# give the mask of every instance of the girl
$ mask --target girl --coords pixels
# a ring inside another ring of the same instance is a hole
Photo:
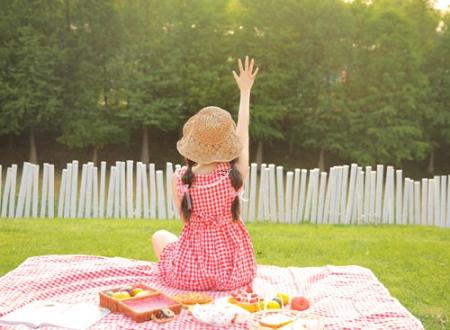
[[[250,237],[240,217],[240,200],[243,182],[248,174],[249,156],[249,136],[248,132],[249,120],[250,91],[258,71],[253,71],[254,62],[246,57],[244,68],[239,58],[239,75],[233,70],[233,74],[240,91],[240,102],[237,126],[227,111],[217,107],[206,107],[190,118],[183,127],[183,138],[177,142],[177,150],[185,159],[187,165],[175,172],[173,179],[173,196],[176,207],[185,224],[179,238],[164,230],[156,231],[152,237],[153,248],[158,259],[159,276],[164,284],[186,290],[230,290],[247,285],[252,281],[256,273],[256,262]]]

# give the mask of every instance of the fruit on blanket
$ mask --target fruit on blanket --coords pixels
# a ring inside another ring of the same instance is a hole
[[[152,291],[144,290],[141,291],[134,295],[136,296],[133,297],[141,297],[149,295],[153,292]]]
[[[135,296],[140,293],[144,291],[142,288],[133,288],[132,291],[131,295],[134,296]]]
[[[301,311],[308,309],[310,305],[309,301],[304,297],[293,297],[291,301],[291,309]]]
[[[116,292],[111,296],[115,299],[120,299],[118,300],[130,298],[131,297],[129,293],[126,291],[118,291]]]
[[[277,293],[277,298],[281,299],[284,305],[290,304],[289,303],[289,295],[285,293]]]
[[[266,306],[267,309],[280,309],[281,307],[281,306],[278,301],[272,300],[268,302]]]
[[[273,298],[272,297],[272,301],[276,301],[279,305],[281,308],[284,304],[282,300],[283,299],[281,299],[277,297]]]

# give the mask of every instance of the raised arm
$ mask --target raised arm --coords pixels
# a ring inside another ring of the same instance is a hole
[[[232,72],[240,91],[240,101],[237,125],[237,133],[243,146],[242,152],[239,156],[236,166],[242,175],[243,180],[245,180],[248,174],[249,160],[249,122],[250,116],[249,112],[250,102],[250,95],[252,86],[259,69],[258,66],[253,73],[254,63],[254,58],[249,62],[248,55],[245,58],[244,68],[241,59],[238,60],[239,70],[239,75],[234,71]]]

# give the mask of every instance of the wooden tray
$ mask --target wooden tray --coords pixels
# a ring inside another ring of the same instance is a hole
[[[114,313],[121,313],[127,315],[135,321],[140,323],[154,319],[152,316],[157,316],[163,308],[172,310],[175,314],[179,314],[183,306],[170,297],[144,284],[138,283],[130,286],[134,288],[139,287],[146,291],[150,291],[149,295],[137,297],[133,297],[122,299],[117,299],[104,293],[107,291],[117,292],[124,287],[115,288],[99,292],[100,306],[107,308]],[[168,320],[172,320],[170,319],[161,319],[161,321]]]

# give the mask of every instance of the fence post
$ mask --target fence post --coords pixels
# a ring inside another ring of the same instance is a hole
[[[414,197],[415,215],[415,221],[414,221],[416,225],[420,224],[420,182],[416,181],[414,183]]]
[[[369,216],[370,222],[372,225],[375,221],[375,207],[376,187],[376,171],[372,170],[371,172],[371,176],[370,195],[369,212]]]
[[[135,193],[136,199],[135,204],[134,217],[139,218],[143,217],[142,216],[142,166],[142,162],[137,162],[136,165],[136,185],[135,183],[136,191],[136,195]]]
[[[86,196],[85,207],[84,217],[87,218],[91,218],[91,205],[92,197],[93,183],[92,174],[93,164],[94,163],[90,162],[87,164],[86,171],[87,171],[86,175],[86,179],[85,196]]]
[[[124,162],[120,162],[120,216],[121,218],[125,218],[127,214],[126,195],[126,167],[126,163]]]
[[[428,225],[431,226],[434,224],[433,209],[434,211],[434,179],[429,179],[428,182],[428,205],[427,203],[428,213],[427,217],[428,219]]]
[[[340,203],[340,221],[342,224],[345,220],[345,213],[347,201],[348,181],[349,167],[348,165],[344,165],[342,171],[342,177],[341,184],[342,190],[341,188]]]
[[[318,203],[319,183],[319,176],[320,170],[318,169],[314,169],[312,173],[313,175],[313,188],[311,198],[311,217],[310,222],[312,223],[316,223],[317,221],[317,209]]]
[[[441,188],[440,190],[441,194],[440,209],[440,213],[441,215],[439,224],[441,227],[445,227],[446,215],[446,207],[445,202],[446,204],[447,189],[446,191],[447,183],[447,177],[445,176],[441,176]]]
[[[78,166],[79,162],[77,160],[73,160],[75,161],[72,161],[72,165],[70,167],[71,169],[68,177],[66,177],[67,180],[71,180],[66,182],[70,184],[65,188],[68,190],[66,193],[69,198],[69,196],[71,197],[70,202],[66,199],[68,210],[71,214],[67,214],[67,217],[76,218],[76,209],[77,211],[76,205],[77,201],[78,183]]]
[[[404,178],[405,186],[403,198],[403,209],[402,224],[404,225],[408,223],[407,219],[408,215],[409,201],[409,191],[410,187],[409,182],[409,178]]]
[[[285,201],[286,203],[285,208],[286,214],[285,212],[285,217],[286,223],[291,223],[292,199],[292,193],[293,177],[293,173],[292,171],[288,171],[286,175],[286,196]]]
[[[278,222],[283,223],[285,222],[284,215],[284,195],[283,172],[283,168],[282,166],[278,166],[276,167],[277,175],[277,182],[278,202],[277,204],[278,208]]]
[[[345,215],[345,224],[349,224],[351,219],[352,212],[354,200],[354,192],[355,190],[357,165],[355,164],[351,164],[349,189],[348,200]]]
[[[265,174],[266,164],[262,163],[260,167],[260,181],[258,199],[258,210],[257,219],[261,221],[261,220],[265,220],[264,209],[264,204],[265,200],[264,199],[264,195],[268,192],[265,188]]]
[[[22,174],[20,183],[18,199],[17,204],[17,208],[15,212],[15,217],[20,219],[23,215],[23,211],[25,202],[26,188],[28,176],[28,163],[24,161],[22,168]]]
[[[48,170],[48,217],[50,218],[54,218],[54,192],[55,188],[54,173],[54,165],[50,163]]]
[[[427,214],[428,194],[428,179],[424,179],[426,178],[422,179],[422,198],[421,202],[422,206],[421,215],[421,224],[423,225],[427,225]]]
[[[269,185],[270,174],[270,170],[267,166],[264,170],[264,192],[263,197],[264,203],[263,201],[264,207],[263,205],[264,213],[264,219],[266,220],[270,220],[270,200],[269,191],[270,183]]]
[[[386,180],[385,185],[383,202],[382,221],[383,224],[392,223],[393,219],[392,213],[393,211],[393,205],[392,207],[391,203],[393,200],[393,191],[392,187],[393,183],[393,176],[394,170],[392,166],[387,166],[386,173]]]
[[[79,196],[78,205],[78,210],[77,217],[79,218],[83,218],[86,196],[86,191],[87,171],[88,166],[87,164],[83,164],[82,166],[81,183]]]
[[[33,184],[34,172],[34,168],[35,164],[29,163],[28,166],[28,170],[26,178],[26,182],[25,191],[26,191],[25,198],[25,207],[24,216],[28,218],[30,215],[32,200],[32,192]]]
[[[133,171],[134,165],[134,161],[130,160],[126,160],[126,183],[127,205],[127,216],[128,218],[132,218],[134,217],[133,196],[133,180],[134,176]]]
[[[328,179],[328,183],[326,185],[326,189],[324,206],[322,223],[328,223],[330,211],[330,202],[333,177],[334,171],[331,167]]]
[[[114,170],[115,175],[114,184],[114,197],[113,201],[114,209],[114,218],[119,218],[120,216],[120,205],[121,197],[120,199],[121,179],[121,169],[120,162],[116,162],[115,171]]]
[[[150,165],[149,163],[149,174],[150,194],[150,217],[153,219],[157,218],[156,217],[156,177],[155,164],[151,163]]]
[[[149,197],[148,190],[147,169],[147,165],[141,163],[141,177],[142,175],[141,181],[143,196],[143,211],[144,209],[143,215],[145,219],[149,219]]]
[[[166,174],[165,172],[166,180],[166,201],[167,219],[172,219],[173,217],[173,210],[172,203],[173,205],[172,196],[172,182],[173,168],[173,164],[170,162],[166,162]]]
[[[40,218],[44,218],[46,214],[47,191],[48,183],[48,164],[44,162],[43,167],[43,175],[41,193],[40,215]]]
[[[65,192],[66,188],[67,174],[67,169],[63,169],[62,172],[60,188],[58,203],[58,209],[57,214],[58,218],[62,218],[63,217],[65,202],[65,197],[66,193]]]
[[[256,200],[256,195],[257,169],[257,165],[256,163],[252,163],[250,167],[250,186],[249,212],[249,216],[248,220],[252,222],[255,221]]]
[[[99,217],[102,218],[105,216],[105,197],[106,177],[106,162],[102,160],[100,167],[100,183],[99,204]]]
[[[33,164],[33,174],[30,181],[32,182],[32,191],[29,192],[32,194],[32,212],[31,214],[32,218],[36,218],[38,214],[38,202],[39,176],[39,172],[40,166],[36,164]]]
[[[396,170],[396,216],[395,223],[399,225],[402,221],[402,193],[403,183],[402,174],[402,170]]]
[[[313,185],[313,178],[312,171],[314,170],[309,170],[309,175],[307,189],[306,194],[306,198],[304,214],[304,220],[306,221],[310,221],[311,200]]]
[[[434,224],[435,226],[439,226],[440,222],[440,177],[438,176],[434,176]]]
[[[277,199],[275,181],[275,165],[273,164],[269,164],[269,175],[270,173],[269,179],[269,183],[270,203],[270,217],[272,222],[277,222],[277,205],[276,201]]]
[[[361,167],[358,168],[358,173],[356,187],[356,194],[357,198],[356,209],[356,216],[357,224],[359,224],[363,219],[363,210],[364,190],[364,173]]]
[[[297,216],[296,223],[297,223],[304,220],[305,199],[306,186],[307,174],[307,170],[302,168],[301,173],[300,186],[299,203]]]
[[[158,218],[161,219],[165,219],[166,217],[166,213],[164,195],[163,173],[161,170],[157,170],[156,172],[157,188],[158,194]]]
[[[317,223],[322,225],[323,221],[324,203],[325,192],[326,188],[327,174],[326,172],[322,172],[320,176],[320,185],[319,189],[318,206],[318,210]]]
[[[10,167],[8,167],[6,172],[5,185],[3,190],[3,194],[1,212],[1,218],[6,217],[7,211],[8,201],[10,189],[11,181],[11,174],[12,168]]]
[[[116,176],[115,171],[115,166],[111,166],[110,169],[110,174],[108,188],[107,196],[106,209],[106,217],[108,218],[112,218],[113,214],[113,202],[115,198],[115,180]]]
[[[98,168],[94,166],[93,168],[92,166],[92,173],[93,197],[93,218],[98,218],[98,210],[99,212],[98,203]]]
[[[449,175],[447,180],[448,184],[447,191],[447,209],[446,222],[446,226],[449,227],[450,227],[450,175]]]
[[[377,224],[380,223],[381,218],[382,202],[382,198],[383,178],[384,166],[382,165],[377,165],[377,169],[376,173],[377,173],[376,189],[376,193],[375,214],[375,219]]]

